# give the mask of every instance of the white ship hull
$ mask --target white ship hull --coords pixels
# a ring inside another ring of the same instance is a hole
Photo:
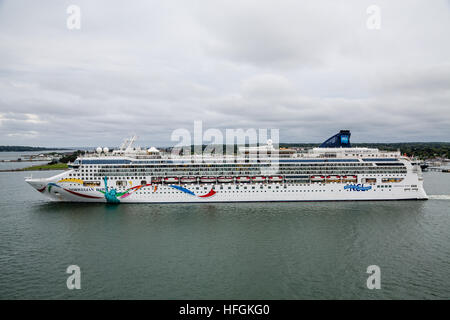
[[[279,155],[270,143],[263,147],[240,148],[240,154],[214,157],[209,155],[198,158],[188,156],[176,157],[162,154],[155,148],[151,148],[146,152],[139,148],[123,147],[110,153],[107,149],[97,148],[98,153],[80,157],[69,167],[73,168],[49,179],[26,179],[27,182],[40,192],[54,201],[83,202],[132,203],[178,203],[296,201],[415,200],[426,200],[427,196],[424,190],[420,167],[411,163],[410,159],[397,152],[380,151],[376,149],[362,148],[351,148],[349,143],[350,131],[342,130],[338,134],[329,139],[318,148],[314,148],[306,153],[283,149]]]
[[[161,184],[151,184],[144,186],[135,185],[136,190],[127,191],[130,194],[118,198],[120,203],[197,203],[220,202],[235,202],[320,201],[395,200],[426,200],[427,196],[423,188],[422,182],[410,177],[414,180],[404,179],[401,183],[383,184],[325,183],[295,184],[284,183],[202,184],[173,185]],[[56,201],[79,202],[108,202],[104,194],[104,187],[86,187],[81,185],[75,186],[71,183],[59,182],[62,178],[58,175],[56,179],[44,179],[26,180],[34,187],[52,200]],[[117,189],[118,195],[128,189]]]

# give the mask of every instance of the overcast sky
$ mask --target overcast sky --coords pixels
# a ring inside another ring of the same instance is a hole
[[[60,0],[46,1],[0,0],[0,145],[79,146],[118,145],[125,136],[136,133],[142,145],[171,145],[170,134],[177,128],[193,129],[193,120],[202,120],[204,128],[279,128],[282,142],[320,142],[341,129],[351,129],[353,142],[450,141],[450,0],[371,1],[229,0],[138,1]],[[69,30],[66,25],[67,7],[73,3],[81,8],[81,30]],[[380,29],[367,29],[367,8],[375,3],[381,10]]]

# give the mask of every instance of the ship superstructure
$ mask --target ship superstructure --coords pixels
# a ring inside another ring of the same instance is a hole
[[[342,130],[318,147],[307,150],[288,148],[281,149],[275,148],[270,141],[264,146],[239,147],[237,155],[198,155],[176,156],[163,152],[153,147],[147,150],[133,147],[134,138],[126,141],[119,149],[110,151],[106,148],[98,148],[96,153],[82,155],[69,165],[69,170],[47,179],[26,179],[28,183],[52,200],[61,201],[124,203],[148,202],[155,203],[204,202],[303,201],[378,200],[421,200],[428,199],[423,187],[420,165],[413,165],[409,158],[401,155],[399,151],[382,151],[370,148],[352,148],[350,142],[350,131]]]

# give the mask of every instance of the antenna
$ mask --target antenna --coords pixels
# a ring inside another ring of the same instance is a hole
[[[124,150],[126,147],[128,140],[128,138],[125,138],[121,145],[119,149],[122,150]]]

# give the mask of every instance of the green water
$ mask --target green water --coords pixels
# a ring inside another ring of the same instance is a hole
[[[0,180],[3,187],[0,196],[0,299],[36,298],[41,299],[69,298],[146,299],[330,299],[338,298],[373,299],[450,299],[450,174],[424,173],[426,188],[432,199],[424,201],[290,203],[175,204],[157,205],[138,204],[118,205],[62,203],[50,203],[23,181],[26,172],[0,173]],[[81,267],[81,290],[68,290],[66,286],[66,267],[73,264]],[[381,290],[370,290],[366,288],[367,266],[376,264],[381,268]],[[40,172],[32,176],[51,176],[54,172]]]

